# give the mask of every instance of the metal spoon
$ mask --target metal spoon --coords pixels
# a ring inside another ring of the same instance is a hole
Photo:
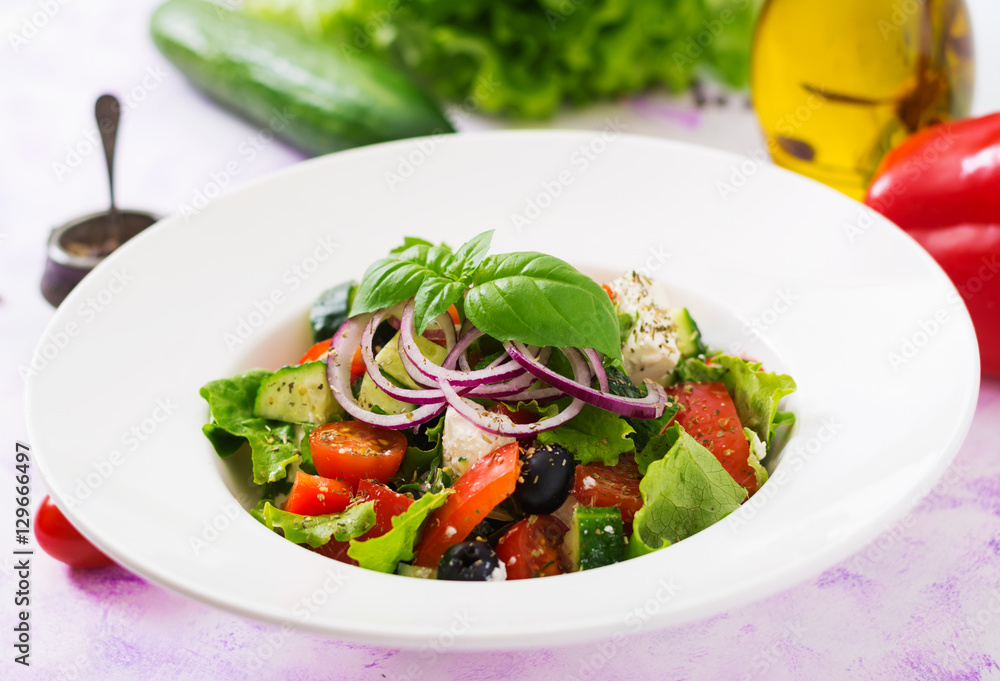
[[[117,134],[120,117],[120,103],[116,97],[106,93],[98,98],[95,105],[95,115],[103,146],[107,165],[110,199],[110,206],[107,223],[107,240],[105,252],[109,253],[121,244],[121,217],[115,203],[114,184],[114,158]]]

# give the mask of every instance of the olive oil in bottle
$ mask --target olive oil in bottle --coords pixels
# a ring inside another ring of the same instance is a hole
[[[755,33],[751,66],[752,101],[775,163],[830,185],[857,199],[862,198],[880,159],[891,148],[920,128],[969,115],[974,75],[971,28],[964,0],[768,0],[761,12]]]

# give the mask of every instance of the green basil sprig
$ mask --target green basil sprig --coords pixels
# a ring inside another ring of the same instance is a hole
[[[537,252],[519,252],[486,256],[493,234],[492,230],[476,236],[456,251],[418,239],[408,238],[404,245],[368,268],[360,284],[351,309],[351,316],[376,311],[415,298],[416,331],[420,334],[433,319],[445,312],[452,304],[461,303],[467,317],[484,333],[500,341],[515,341],[541,346],[594,348],[614,360],[621,358],[619,323],[611,300],[598,284],[561,259]]]

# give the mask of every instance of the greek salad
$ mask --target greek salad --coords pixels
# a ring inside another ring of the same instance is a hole
[[[346,282],[323,292],[308,314],[315,343],[299,361],[273,372],[259,369],[209,383],[200,390],[212,413],[203,431],[220,457],[249,455],[262,499],[251,513],[268,529],[329,558],[386,573],[459,581],[495,581],[550,576],[597,568],[662,549],[718,522],[754,494],[768,478],[761,461],[781,447],[795,422],[793,413],[779,410],[779,402],[796,388],[790,376],[766,372],[757,361],[710,351],[687,308],[673,306],[659,285],[635,271],[601,285],[552,255],[530,252],[488,255],[492,233],[486,231],[457,249],[412,237],[370,266],[359,283]]]

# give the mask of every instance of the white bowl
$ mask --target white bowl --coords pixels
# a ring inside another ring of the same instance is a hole
[[[948,465],[968,429],[979,389],[978,355],[971,322],[951,283],[930,257],[896,227],[831,189],[781,170],[703,148],[612,133],[509,132],[429,138],[376,146],[309,161],[212,203],[199,214],[170,217],[123,246],[82,282],[59,309],[42,340],[27,391],[27,421],[35,456],[55,500],[85,535],[122,565],[168,588],[244,615],[349,639],[410,648],[446,640],[452,649],[546,645],[608,636],[705,617],[791,586],[856,551],[916,502]],[[712,345],[753,356],[794,377],[800,389],[785,402],[800,419],[768,485],[718,525],[653,555],[606,568],[554,578],[488,584],[427,581],[375,573],[335,562],[284,541],[238,508],[247,502],[240,477],[221,464],[200,431],[209,414],[198,387],[255,365],[273,368],[294,361],[309,343],[305,313],[318,292],[362,272],[408,234],[455,243],[488,228],[497,229],[493,250],[547,251],[601,276],[644,266],[691,310]]]

